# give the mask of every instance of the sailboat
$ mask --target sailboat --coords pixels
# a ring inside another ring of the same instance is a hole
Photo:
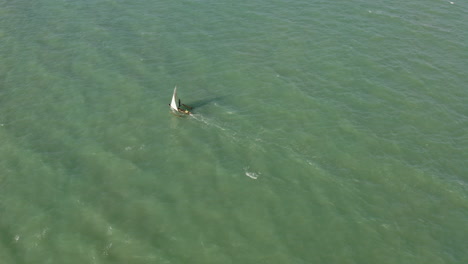
[[[174,112],[186,114],[191,114],[190,110],[193,108],[191,107],[181,103],[180,99],[177,98],[177,86],[175,86],[172,99],[170,104],[169,105],[170,107]]]

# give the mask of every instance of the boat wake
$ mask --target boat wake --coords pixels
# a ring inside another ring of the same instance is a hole
[[[200,114],[191,114],[190,117],[194,118],[194,119],[203,123],[209,126],[211,126],[215,127],[224,131],[228,130],[227,129],[217,124],[211,120],[207,118]]]

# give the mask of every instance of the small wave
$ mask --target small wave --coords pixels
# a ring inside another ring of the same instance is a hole
[[[245,168],[244,167],[245,173],[245,175],[250,178],[253,179],[255,179],[256,180],[259,176],[260,175],[262,174],[258,172],[254,172],[248,171],[249,167]]]

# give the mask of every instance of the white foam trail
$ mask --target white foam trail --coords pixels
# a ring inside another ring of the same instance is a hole
[[[200,114],[192,114],[191,117],[198,121],[200,121],[206,124],[207,125],[216,127],[224,131],[226,130],[226,129],[216,124],[215,124],[206,118],[204,117]]]

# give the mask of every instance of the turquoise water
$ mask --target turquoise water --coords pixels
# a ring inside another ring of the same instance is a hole
[[[468,4],[462,1],[375,1],[361,0],[334,2],[297,0],[287,1],[210,1],[36,0],[0,1],[0,263],[422,263],[468,263],[468,100],[468,56]],[[177,118],[168,108],[175,84],[182,102],[194,106],[194,116]]]

